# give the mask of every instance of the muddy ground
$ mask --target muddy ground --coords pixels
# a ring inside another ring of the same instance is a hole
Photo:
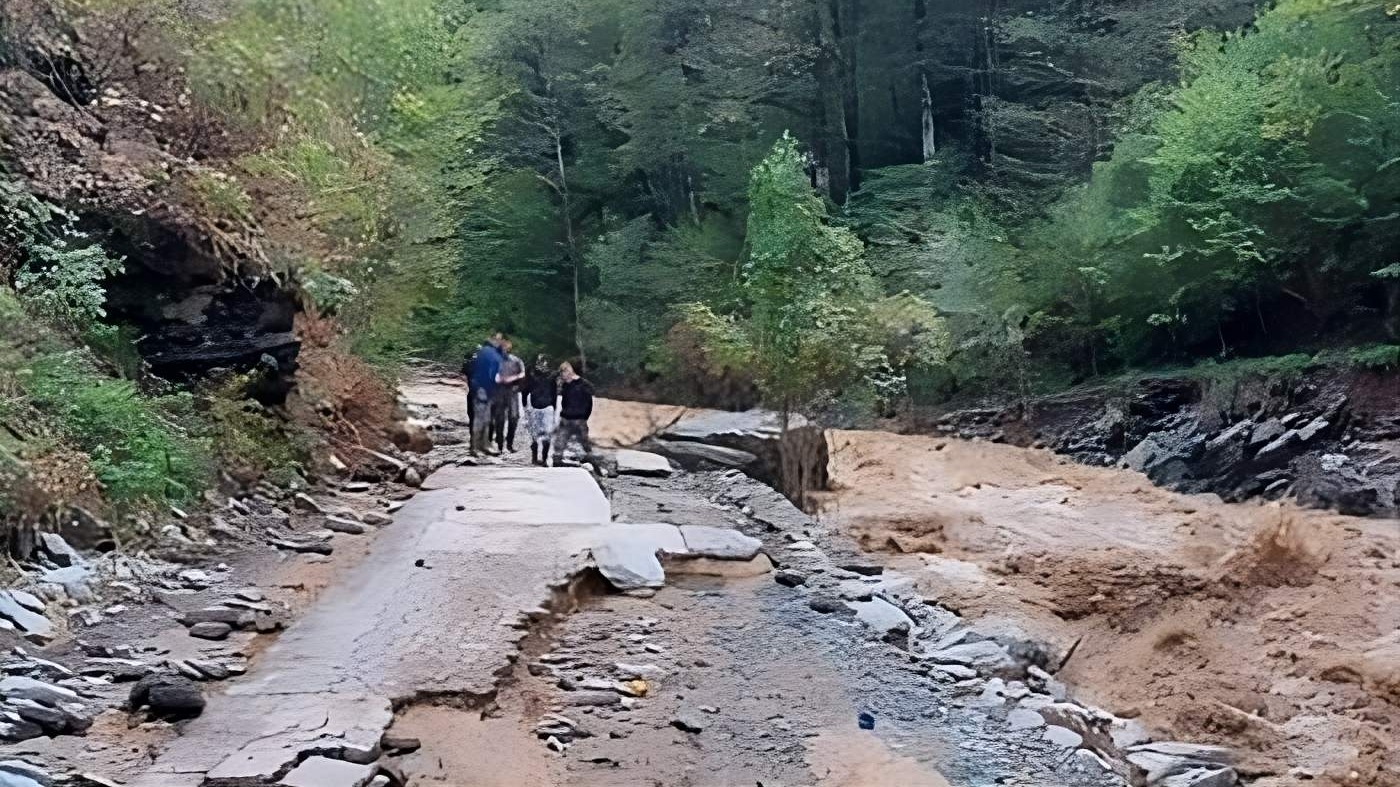
[[[616,476],[600,479],[618,522],[732,527],[762,540],[765,555],[754,561],[668,561],[665,588],[621,594],[586,570],[545,609],[530,611],[520,649],[491,692],[414,701],[398,707],[379,762],[381,778],[412,785],[697,785],[933,786],[1003,784],[1109,787],[1140,776],[1119,757],[1147,738],[1227,745],[1246,784],[1394,785],[1400,672],[1400,557],[1396,523],[1167,493],[1129,471],[1082,467],[1045,452],[977,442],[863,432],[831,433],[833,487],[810,519],[771,490],[737,472],[686,472],[667,478]],[[252,589],[289,625],[364,560],[378,532],[323,533],[328,518],[287,497],[284,539],[328,538],[331,556],[271,547],[255,512],[205,544],[198,532],[183,563],[141,556],[149,575],[107,586],[90,623],[75,614],[70,633],[37,654],[92,675],[84,697],[109,704],[85,736],[42,738],[2,747],[0,755],[39,763],[55,774],[103,773],[114,783],[143,772],[182,728],[129,715],[117,706],[128,685],[92,667],[94,653],[168,670],[181,660],[215,661],[233,667],[226,679],[203,681],[205,692],[220,692],[254,676],[277,630],[236,632],[218,643],[191,638],[176,618],[182,612]],[[461,461],[461,390],[449,379],[425,379],[404,388],[414,412],[439,440],[431,465]],[[686,414],[680,409],[601,401],[593,425],[598,442],[625,446]],[[379,521],[413,490],[339,481],[314,491],[316,500],[356,521]],[[948,643],[993,651],[990,665],[939,658]],[[15,667],[33,674],[47,669],[27,656]],[[193,565],[207,576],[183,579]]]
[[[1240,770],[1264,783],[1400,785],[1400,523],[1303,510],[1286,503],[1223,504],[1216,496],[1167,493],[1132,471],[1081,466],[1045,451],[981,442],[851,431],[830,434],[834,490],[823,497],[821,518],[857,538],[862,547],[915,578],[925,592],[986,626],[1022,631],[1030,639],[1054,642],[1070,654],[1059,676],[1081,697],[1120,716],[1134,717],[1166,737],[1209,741],[1235,747],[1246,756]]]

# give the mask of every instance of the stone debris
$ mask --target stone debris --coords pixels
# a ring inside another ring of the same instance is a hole
[[[320,503],[305,493],[295,493],[293,500],[293,504],[296,509],[312,513],[322,514],[327,513]]]
[[[909,634],[914,627],[913,621],[901,608],[882,598],[876,597],[867,602],[844,602],[846,606],[855,611],[856,619],[870,629],[877,638],[887,641],[898,639],[906,641]]]
[[[206,621],[192,625],[188,631],[190,636],[197,638],[215,641],[226,639],[233,629],[230,623],[214,621]]]
[[[613,457],[619,474],[658,477],[670,476],[674,471],[670,463],[665,457],[658,454],[643,451],[624,449],[616,452]]]
[[[697,708],[684,708],[671,720],[671,726],[684,732],[695,734],[703,732],[705,725],[705,721],[701,711]]]
[[[169,675],[149,675],[136,683],[130,692],[127,707],[133,713],[146,707],[153,717],[172,720],[198,716],[205,708],[205,700],[199,686],[189,678]]]
[[[973,668],[983,672],[995,674],[1006,672],[1014,672],[1020,670],[1020,664],[1002,647],[991,639],[955,645],[924,654],[926,658],[936,663],[961,665]]]
[[[341,516],[332,515],[325,518],[324,525],[325,528],[334,532],[352,535],[362,535],[368,531],[365,525]]]
[[[38,538],[38,546],[41,558],[46,559],[57,567],[64,568],[80,565],[84,563],[80,554],[59,535],[55,533],[39,533]]]
[[[279,781],[276,783],[281,787],[365,787],[378,772],[374,764],[357,764],[320,756],[314,756],[305,760]]]
[[[705,557],[724,560],[749,560],[757,556],[762,547],[762,542],[733,529],[693,525],[682,525],[679,529],[689,553],[697,557]]]
[[[77,693],[69,688],[23,676],[11,676],[0,681],[0,698],[4,699],[0,707],[0,738],[10,741],[21,741],[45,735],[81,734],[91,727],[96,712],[88,708]]]
[[[27,787],[27,785],[39,785],[43,787],[51,787],[54,781],[52,777],[44,770],[25,761],[12,759],[0,761],[0,787]]]
[[[43,604],[35,597],[27,593],[20,596],[21,591],[0,591],[0,618],[11,623],[18,632],[27,639],[38,644],[46,644],[54,635],[52,623],[42,614]],[[33,608],[38,601],[39,611]]]
[[[334,547],[326,540],[302,541],[278,537],[269,538],[268,543],[277,548],[299,553],[329,555],[333,553]]]

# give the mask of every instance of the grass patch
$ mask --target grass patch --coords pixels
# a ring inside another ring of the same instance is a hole
[[[256,402],[245,397],[249,381],[247,375],[237,375],[206,390],[203,397],[214,453],[222,468],[240,482],[248,484],[265,479],[275,484],[286,486],[302,480],[307,471],[316,442],[312,436]]]
[[[193,498],[207,485],[212,467],[208,444],[185,425],[196,423],[192,397],[185,393],[154,396],[143,395],[132,381],[109,378],[99,372],[87,351],[71,350],[35,356],[18,376],[20,385],[40,411],[55,419],[64,435],[87,455],[109,501],[122,506],[163,501],[184,502]]]

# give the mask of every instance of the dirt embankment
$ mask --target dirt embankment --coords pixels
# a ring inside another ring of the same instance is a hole
[[[1256,784],[1400,785],[1400,525],[1392,520],[1360,519],[1299,509],[1289,504],[1225,504],[1212,494],[1184,495],[1161,490],[1137,472],[1080,466],[1049,452],[987,443],[873,432],[832,432],[833,490],[824,501],[824,516],[834,518],[863,544],[919,578],[928,595],[969,615],[1055,645],[1066,662],[1060,674],[1084,698],[1123,716],[1136,717],[1163,737],[1223,743],[1241,751],[1243,775],[1258,777]]]

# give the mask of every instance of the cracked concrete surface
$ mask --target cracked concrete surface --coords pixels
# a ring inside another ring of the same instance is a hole
[[[138,787],[210,787],[272,783],[309,755],[327,754],[355,762],[371,762],[378,756],[380,737],[392,720],[393,707],[419,697],[487,698],[493,694],[501,671],[507,669],[525,632],[515,625],[521,612],[539,606],[555,587],[583,568],[582,551],[610,526],[610,506],[591,476],[582,470],[566,468],[449,467],[429,477],[422,492],[399,511],[364,561],[322,598],[264,654],[249,678],[212,697],[203,715],[190,723],[134,784]]]

